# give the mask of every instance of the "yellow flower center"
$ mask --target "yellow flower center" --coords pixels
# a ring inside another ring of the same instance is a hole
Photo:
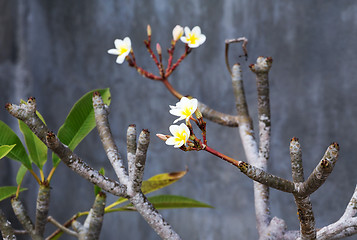
[[[189,35],[187,39],[187,41],[188,41],[192,44],[196,44],[196,41],[199,39],[197,35],[195,34],[189,33],[191,34],[187,34]]]
[[[193,107],[186,107],[188,108],[184,108],[182,112],[182,115],[186,117],[186,118],[190,116],[191,116],[192,108]]]
[[[187,136],[186,132],[182,131],[183,132],[178,132],[176,136],[176,141],[179,142],[184,141],[185,143],[186,139],[186,135]]]
[[[126,52],[128,51],[128,47],[124,45],[122,46],[120,46],[118,50],[119,51],[119,55],[121,55]]]

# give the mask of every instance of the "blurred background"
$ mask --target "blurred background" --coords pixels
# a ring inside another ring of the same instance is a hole
[[[156,133],[169,133],[168,128],[175,118],[169,114],[169,104],[174,105],[177,101],[162,84],[144,78],[126,64],[115,64],[115,56],[107,55],[107,50],[114,47],[113,39],[129,36],[139,65],[148,70],[158,73],[144,45],[147,24],[151,24],[153,48],[158,41],[165,50],[170,46],[172,28],[177,24],[191,27],[200,26],[207,39],[205,43],[190,54],[169,79],[173,86],[184,95],[192,95],[212,108],[225,113],[236,114],[231,81],[224,62],[224,39],[244,36],[248,38],[249,60],[238,57],[242,52],[239,44],[231,46],[230,58],[231,64],[238,61],[242,64],[244,84],[250,111],[257,130],[255,77],[248,67],[259,56],[271,56],[274,62],[270,72],[270,94],[272,122],[272,139],[269,172],[291,180],[289,145],[291,137],[298,137],[302,146],[305,177],[310,174],[331,142],[338,142],[341,148],[339,160],[327,181],[311,198],[318,229],[335,221],[343,214],[357,182],[356,168],[357,98],[357,60],[357,3],[353,1],[276,1],[236,0],[214,1],[194,0],[169,1],[149,0],[93,1],[0,0],[0,106],[8,102],[16,103],[31,96],[36,97],[38,109],[44,117],[49,128],[56,132],[63,123],[73,104],[84,94],[93,89],[110,87],[112,97],[110,120],[113,133],[122,155],[126,155],[126,129],[129,124],[136,124],[138,130],[146,128],[152,133],[144,179],[159,173],[184,170],[187,166],[189,171],[185,177],[159,193],[185,196],[213,205],[215,209],[185,209],[160,211],[183,239],[257,239],[253,198],[253,183],[237,169],[205,152],[184,152],[167,146],[155,137]],[[90,209],[94,199],[93,186],[75,174],[61,162],[51,183],[52,187],[50,215],[63,223],[76,213]],[[136,212],[106,214],[100,239],[160,239]],[[245,160],[238,129],[225,127],[209,122],[206,127],[210,146],[234,158]],[[103,166],[110,177],[116,177],[104,153],[96,129],[77,147],[75,152],[97,170]],[[289,230],[299,229],[293,195],[271,190],[271,214],[285,220]],[[4,159],[0,161],[0,186],[15,185],[15,177],[19,166],[17,162]],[[24,179],[24,187],[36,190],[23,192],[20,198],[25,201],[29,214],[33,217],[38,186],[29,174]],[[3,107],[0,111],[0,119],[8,124],[19,134],[17,123]],[[15,226],[20,227],[14,218],[9,201],[2,201],[0,206]],[[184,51],[184,44],[177,43],[176,58]],[[117,199],[108,194],[108,204]],[[51,233],[54,229],[49,223],[46,233]],[[51,162],[44,167],[47,174],[51,167]],[[63,239],[74,239],[66,235]]]

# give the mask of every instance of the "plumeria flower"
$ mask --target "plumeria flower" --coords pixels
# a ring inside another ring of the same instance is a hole
[[[187,27],[184,28],[185,36],[182,36],[181,39],[182,42],[187,43],[190,48],[196,48],[205,42],[206,38],[206,36],[201,33],[201,30],[199,26],[195,26],[192,30],[192,31]]]
[[[171,125],[169,128],[170,131],[173,136],[170,137],[164,142],[168,145],[174,145],[174,148],[179,148],[186,143],[189,138],[190,134],[190,131],[188,127],[183,123],[179,124],[181,125]]]
[[[114,55],[118,55],[116,61],[118,64],[122,64],[124,61],[126,57],[130,53],[131,49],[131,41],[129,37],[125,37],[123,40],[119,39],[117,39],[114,41],[115,49],[112,49],[108,50],[108,53]]]
[[[172,115],[180,117],[173,122],[174,123],[178,122],[178,121],[186,119],[186,121],[190,118],[192,114],[196,111],[198,103],[197,99],[193,98],[194,99],[189,99],[186,97],[182,97],[180,101],[177,104],[176,102],[176,106],[168,106],[172,109],[169,111]]]
[[[176,25],[173,30],[172,32],[173,38],[174,41],[178,41],[181,37],[183,34],[183,29],[180,25]]]

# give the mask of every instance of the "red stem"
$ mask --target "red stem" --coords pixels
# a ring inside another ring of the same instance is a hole
[[[208,146],[205,146],[207,147],[203,150],[205,150],[210,153],[224,160],[229,163],[230,163],[235,166],[238,167],[238,165],[242,162],[237,160],[236,160],[221,153],[215,150]]]

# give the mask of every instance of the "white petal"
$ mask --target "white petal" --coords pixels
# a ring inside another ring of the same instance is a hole
[[[182,42],[187,43],[188,43],[187,38],[184,36],[183,35],[180,39]]]
[[[165,142],[165,144],[170,145],[174,145],[176,142],[174,137],[172,137],[168,138]]]
[[[199,40],[198,39],[199,45],[203,44],[206,40],[206,36],[202,34],[201,33]]]
[[[116,49],[111,49],[107,51],[109,52],[107,53],[114,55],[119,55],[119,51]]]
[[[198,100],[194,98],[195,99],[191,99],[191,103],[193,107],[193,110],[196,111],[198,104]]]
[[[126,46],[128,46],[129,49],[131,49],[131,41],[129,37],[125,37],[123,41],[124,42]]]
[[[179,130],[179,126],[177,125],[171,125],[169,128],[169,130],[174,137]]]
[[[116,63],[121,64],[124,62],[126,55],[124,54],[120,55],[119,55],[116,60]]]
[[[192,33],[194,33],[198,35],[198,37],[201,33],[201,30],[199,26],[195,26],[192,30]]]
[[[116,39],[114,42],[114,44],[116,48],[116,49],[120,49],[120,47],[123,43],[123,41],[119,39]]]
[[[191,33],[190,29],[186,26],[184,29],[185,35],[186,36],[187,36]]]
[[[184,143],[184,141],[181,141],[177,143],[174,145],[174,148],[180,148]]]

